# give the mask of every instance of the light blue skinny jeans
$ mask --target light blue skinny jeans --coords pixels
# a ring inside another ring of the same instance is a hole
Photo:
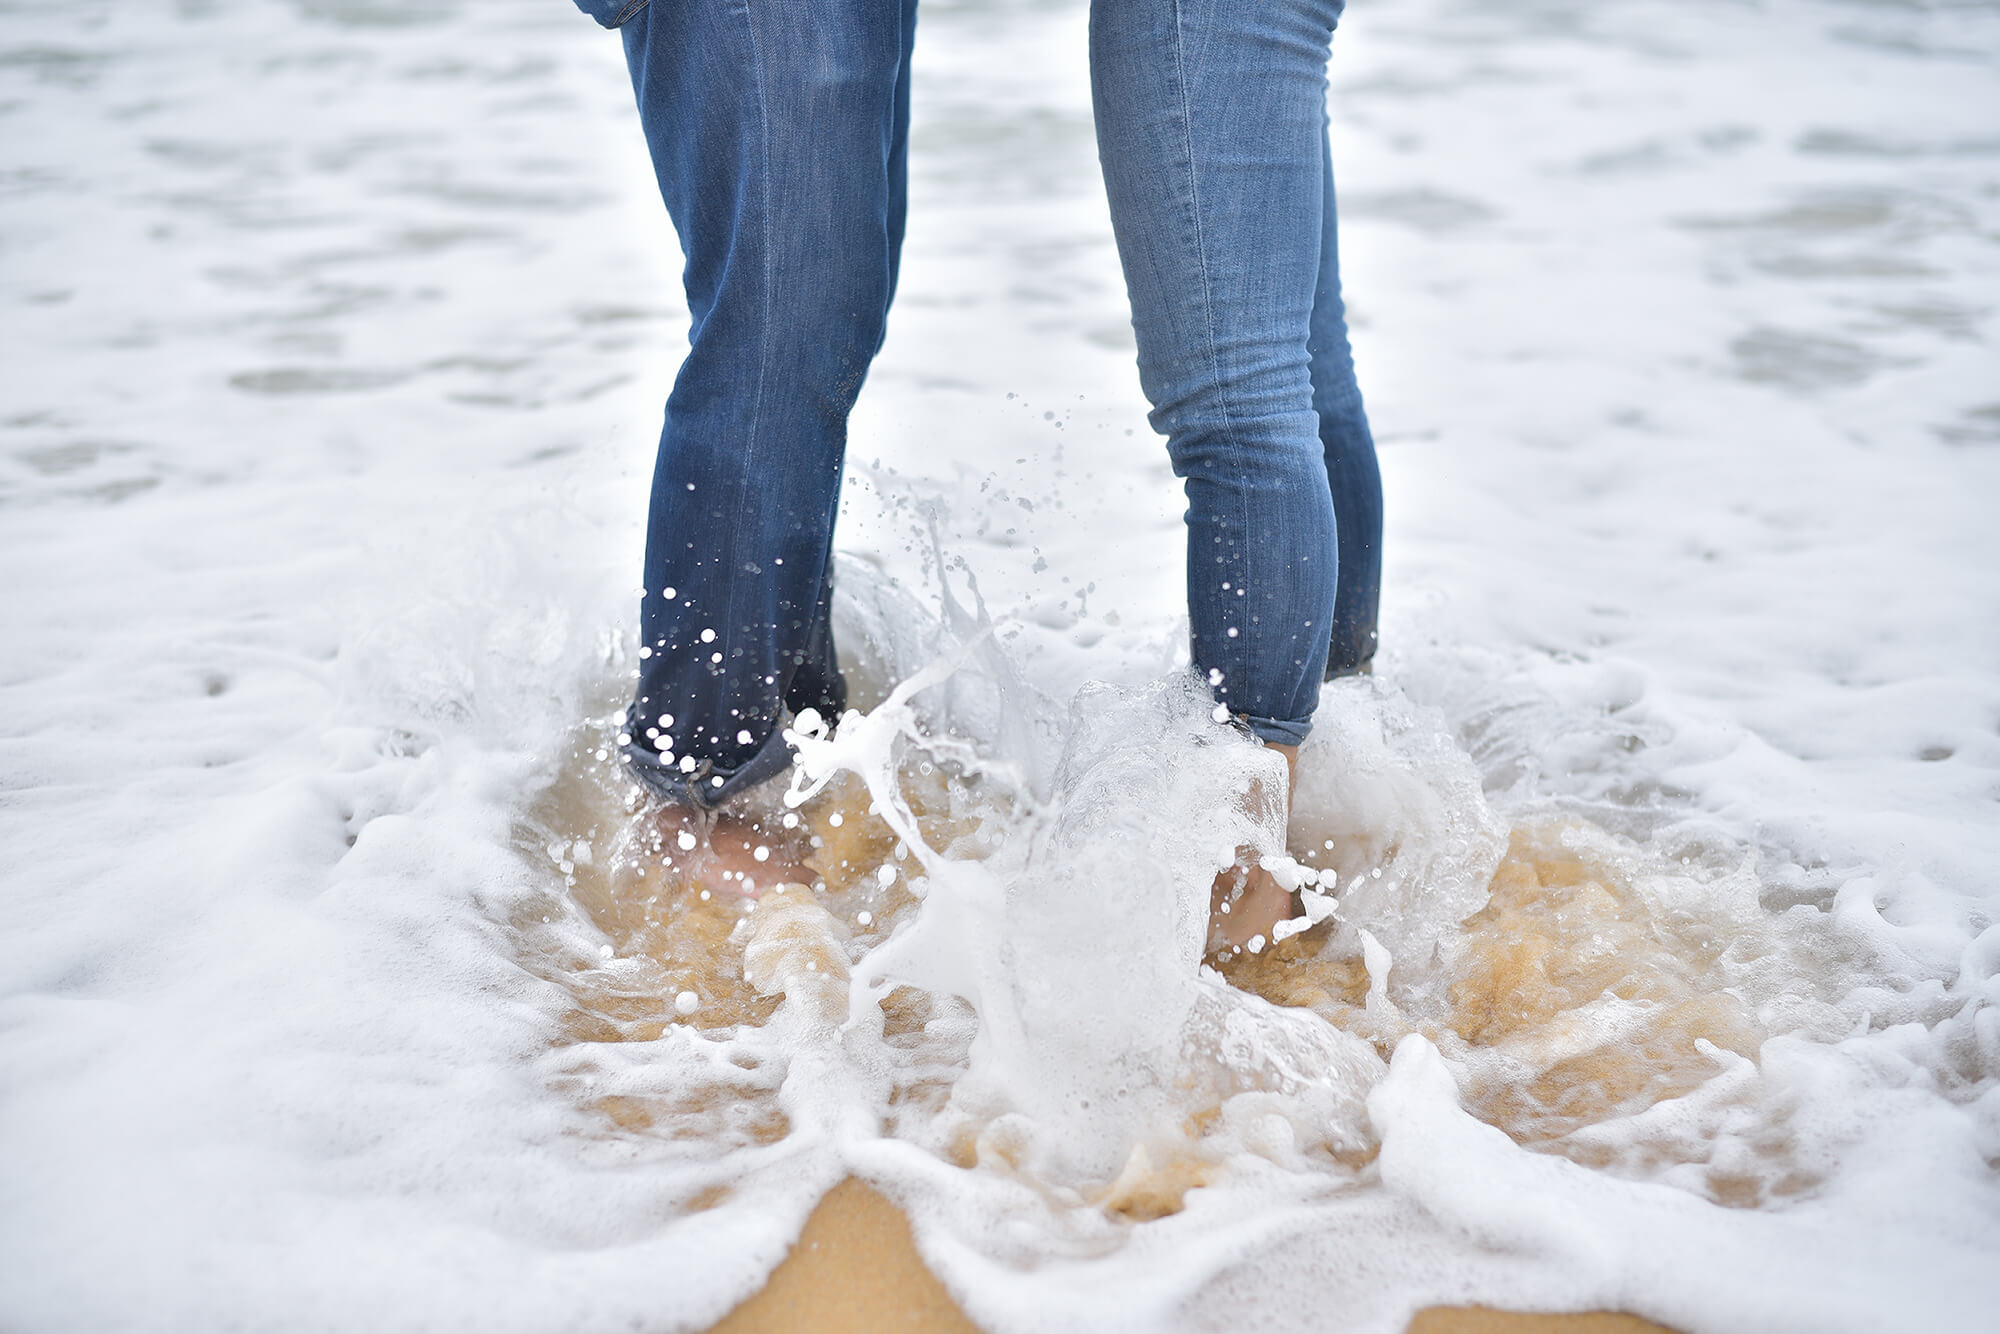
[[[1295,745],[1308,734],[1322,678],[1365,669],[1373,655],[1380,575],[1381,491],[1375,453],[1354,372],[1339,281],[1334,193],[1325,108],[1327,63],[1342,0],[1092,0],[1090,23],[1092,88],[1100,158],[1131,302],[1141,381],[1188,497],[1187,591],[1193,661],[1222,704],[1265,741]]]
[[[913,0],[576,0],[581,9],[621,33],[657,181],[684,248],[691,345],[667,403],[652,489],[640,614],[642,662],[623,747],[637,777],[669,800],[710,808],[785,768],[784,720],[809,705],[832,716],[846,701],[829,624],[831,549],[849,412],[884,334],[904,228]],[[1143,377],[1190,493],[1190,571],[1199,545],[1208,562],[1188,584],[1197,664],[1221,673],[1218,695],[1267,738],[1303,735],[1320,675],[1364,664],[1374,641],[1373,575],[1361,581],[1345,638],[1321,595],[1335,580],[1331,516],[1312,529],[1295,521],[1297,426],[1329,440],[1314,486],[1325,504],[1329,470],[1364,465],[1379,535],[1379,487],[1342,324],[1320,103],[1303,140],[1288,131],[1323,85],[1326,50],[1253,49],[1211,13],[1212,52],[1238,45],[1229,68],[1271,87],[1230,88],[1227,76],[1193,79],[1173,3],[1121,3],[1092,11],[1099,126],[1138,331]],[[1190,97],[1238,110],[1283,103],[1238,130],[1288,132],[1260,148],[1285,183],[1305,161],[1316,185],[1278,210],[1239,193],[1272,185],[1241,179],[1237,141],[1221,131],[1187,137],[1177,160],[1165,116],[1189,126],[1208,115]],[[1251,429],[1234,387],[1278,326],[1312,336],[1311,383],[1297,403],[1282,392],[1289,435]],[[1191,333],[1205,319],[1212,344],[1239,351],[1197,388]],[[1279,232],[1310,237],[1311,258],[1273,265],[1255,252]],[[1228,295],[1304,276],[1307,294]],[[1210,227],[1206,247],[1165,244],[1184,225]],[[1216,214],[1216,194],[1240,190],[1229,217]],[[1367,572],[1377,536],[1347,570]],[[1302,579],[1277,578],[1294,561]]]

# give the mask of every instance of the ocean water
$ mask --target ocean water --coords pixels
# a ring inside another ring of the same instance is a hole
[[[0,4],[0,850],[0,1323],[11,1329],[702,1329],[762,1282],[826,1187],[859,1174],[905,1207],[927,1260],[987,1329],[1397,1331],[1418,1305],[1615,1306],[1696,1331],[1986,1329],[2000,1291],[2000,561],[2000,8],[1988,3],[1356,0],[1337,37],[1331,104],[1356,352],[1381,446],[1390,521],[1379,675],[1328,689],[1289,813],[1265,803],[1271,759],[1222,735],[1184,679],[1177,489],[1145,420],[1090,130],[1081,4],[925,3],[918,43],[909,246],[891,334],[854,418],[838,614],[862,715],[802,742],[792,800],[816,840],[814,883],[746,900],[680,882],[659,861],[605,746],[633,664],[634,578],[658,409],[685,341],[676,245],[652,192],[616,41],[555,0],[189,0],[152,6]],[[1312,881],[1315,922],[1220,974],[1197,965],[1208,879],[1243,848]]]

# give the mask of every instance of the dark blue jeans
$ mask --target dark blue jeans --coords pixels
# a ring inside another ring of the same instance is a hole
[[[1265,740],[1294,745],[1308,733],[1321,679],[1364,669],[1375,651],[1383,503],[1375,451],[1354,373],[1339,280],[1334,193],[1325,109],[1327,61],[1341,0],[1092,0],[1091,69],[1100,157],[1132,307],[1141,379],[1188,499],[1187,578],[1192,657],[1221,702]]]
[[[883,335],[903,233],[913,0],[577,0],[582,9],[621,31],[658,184],[685,250],[692,344],[667,404],[649,513],[638,684],[623,748],[639,778],[668,799],[709,807],[785,768],[784,719],[809,706],[831,716],[845,704],[828,617],[830,554],[849,411]],[[1270,740],[1304,735],[1321,671],[1354,670],[1373,652],[1380,484],[1348,354],[1337,273],[1323,107],[1326,41],[1337,6],[1304,7],[1304,49],[1260,47],[1254,35],[1280,21],[1233,26],[1218,3],[1203,69],[1186,50],[1186,5],[1134,2],[1096,5],[1092,33],[1100,140],[1139,333],[1142,377],[1190,495],[1189,597],[1197,659],[1224,701]],[[1336,573],[1332,496],[1340,496],[1339,603],[1329,611]],[[1301,471],[1299,441],[1323,439],[1312,465]],[[1245,156],[1262,153],[1266,168],[1245,172]]]
[[[846,702],[829,623],[831,551],[849,412],[883,337],[904,229],[910,57],[916,0],[659,0],[627,14],[631,1],[606,0],[600,18],[620,19],[640,115],[661,191],[686,253],[684,279],[692,320],[689,350],[667,403],[650,504],[641,611],[640,679],[627,720],[625,751],[639,777],[666,798],[708,808],[782,770],[791,758],[779,732],[788,716],[810,706],[833,718]]]

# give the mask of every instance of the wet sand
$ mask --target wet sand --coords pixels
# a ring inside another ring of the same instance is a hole
[[[907,1220],[892,1203],[870,1187],[850,1177],[832,1189],[811,1214],[799,1239],[762,1290],[744,1302],[714,1327],[714,1334],[778,1334],[790,1331],[820,1334],[977,1334],[977,1330],[916,1252]]]
[[[852,1177],[828,1192],[809,1218],[798,1241],[764,1287],[715,1326],[713,1334],[975,1334],[977,1330],[917,1254],[906,1219],[891,1202]],[[1674,1334],[1668,1328],[1628,1314],[1601,1312],[1562,1315],[1504,1312],[1481,1308],[1435,1307],[1417,1313],[1408,1334]]]

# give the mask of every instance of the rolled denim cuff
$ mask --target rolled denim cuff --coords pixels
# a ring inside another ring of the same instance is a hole
[[[1311,732],[1312,724],[1310,716],[1294,723],[1261,718],[1245,714],[1236,714],[1233,719],[1265,743],[1272,745],[1299,746]]]
[[[574,0],[580,10],[606,28],[617,28],[628,21],[648,4],[651,0]]]
[[[669,764],[635,737],[624,748],[624,756],[636,780],[667,802],[704,810],[715,809],[734,795],[778,775],[790,766],[794,756],[782,733],[791,720],[787,717],[749,758],[732,768],[720,768],[711,761],[701,761],[684,771],[677,760]]]

